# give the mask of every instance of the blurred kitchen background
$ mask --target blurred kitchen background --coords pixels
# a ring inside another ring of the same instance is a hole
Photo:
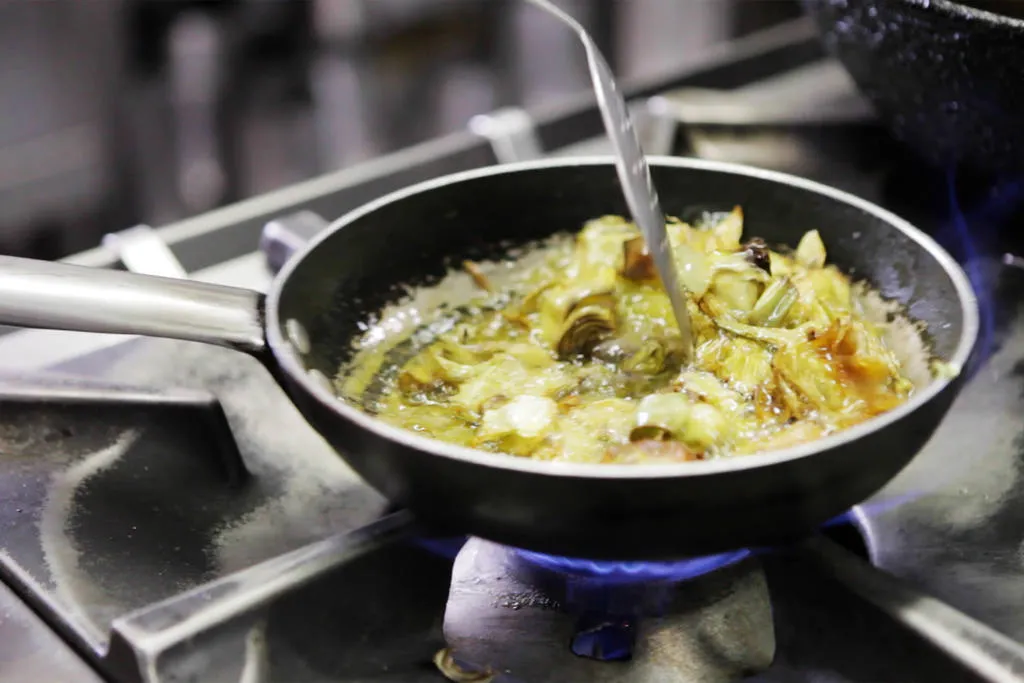
[[[590,88],[583,55],[574,36],[548,16],[517,0],[7,0],[0,2],[0,188],[0,253],[55,259],[96,245],[104,234],[142,223],[157,226],[463,128],[472,115],[511,105],[539,108]],[[617,73],[626,79],[680,69],[698,60],[711,45],[797,16],[796,0],[560,0],[597,38]]]

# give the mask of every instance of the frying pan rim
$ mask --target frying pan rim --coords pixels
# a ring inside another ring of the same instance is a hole
[[[913,0],[899,0],[905,5],[921,10],[941,12],[949,16],[970,20],[980,20],[999,25],[1004,25],[1012,28],[1024,30],[1024,19],[1009,16],[983,9],[969,6],[955,0],[931,0],[927,6],[923,6]]]
[[[340,400],[333,392],[310,378],[297,352],[282,334],[279,313],[280,300],[287,283],[311,253],[340,230],[387,205],[441,187],[487,177],[545,169],[603,165],[614,170],[614,157],[608,156],[551,158],[483,167],[430,179],[395,191],[364,204],[336,219],[293,256],[275,277],[266,298],[266,340],[280,367],[310,396],[339,419],[347,420],[379,437],[423,454],[528,474],[596,480],[621,479],[642,480],[717,475],[777,465],[833,449],[891,425],[928,403],[956,379],[934,379],[925,389],[900,406],[836,434],[791,448],[730,458],[671,464],[607,464],[540,461],[481,451],[436,440],[388,424]],[[907,221],[874,204],[842,190],[789,174],[733,163],[674,157],[650,156],[650,167],[664,167],[745,176],[811,191],[875,216],[912,239],[942,267],[957,291],[963,323],[957,347],[948,362],[963,373],[980,332],[978,301],[968,278],[957,262],[933,239]]]

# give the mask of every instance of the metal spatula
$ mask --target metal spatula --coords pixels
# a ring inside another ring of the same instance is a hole
[[[629,113],[610,68],[587,31],[569,15],[546,0],[528,0],[559,19],[575,31],[585,47],[591,76],[603,120],[617,157],[616,163],[619,179],[634,220],[641,231],[659,276],[668,295],[688,359],[692,356],[692,330],[683,289],[665,227],[665,220],[655,188]]]

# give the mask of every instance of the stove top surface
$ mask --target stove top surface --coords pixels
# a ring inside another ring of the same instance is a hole
[[[256,361],[228,351],[164,340],[122,339],[47,368],[55,373],[40,392],[36,376],[9,381],[0,395],[0,575],[78,651],[114,680],[441,681],[434,656],[447,645],[456,658],[490,670],[462,680],[621,680],[894,681],[973,680],[943,656],[853,595],[837,590],[796,557],[781,553],[752,556],[673,590],[669,608],[629,626],[635,656],[628,662],[602,662],[572,653],[580,619],[544,599],[519,599],[537,587],[507,568],[508,550],[474,538],[453,558],[404,540],[402,521],[315,435]],[[1024,641],[1024,501],[1020,501],[1024,394],[1024,267],[1006,254],[1024,254],[1016,229],[1024,211],[1024,186],[931,172],[908,157],[866,116],[820,122],[749,123],[708,124],[689,110],[674,113],[688,123],[672,142],[674,152],[756,163],[835,184],[891,209],[939,239],[964,265],[980,295],[985,323],[977,361],[963,391],[936,435],[903,473],[853,515],[872,563],[1014,639]],[[230,281],[260,287],[270,279],[258,257],[245,257]],[[83,386],[83,379],[165,389],[131,391],[127,405],[111,398],[108,388]],[[0,341],[0,349],[27,348],[25,339]],[[79,398],[54,399],[64,389]]]

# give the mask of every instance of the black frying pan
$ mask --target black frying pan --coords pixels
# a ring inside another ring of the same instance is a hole
[[[446,264],[498,255],[506,243],[521,244],[580,226],[590,217],[627,211],[610,159],[549,161],[489,168],[437,179],[384,197],[341,218],[285,265],[266,298],[246,290],[5,257],[0,258],[0,324],[162,336],[230,346],[259,356],[312,425],[360,475],[391,500],[411,509],[421,521],[444,532],[465,533],[539,551],[598,559],[664,559],[786,541],[810,531],[876,492],[914,456],[940,422],[960,384],[939,380],[895,410],[845,432],[810,444],[769,454],[673,465],[632,466],[539,462],[452,446],[392,427],[337,399],[323,381],[345,360],[360,323],[402,293],[400,285],[426,283],[444,274]],[[951,257],[925,235],[892,214],[843,192],[790,176],[732,165],[662,158],[651,165],[667,213],[686,216],[696,208],[727,209],[740,203],[747,217],[747,234],[793,245],[810,227],[820,230],[832,262],[873,282],[884,294],[905,303],[913,316],[927,323],[938,357],[965,366],[979,329],[975,298],[964,274]]]
[[[1024,15],[1024,1],[1009,0],[801,0],[817,24],[828,51],[839,59],[893,133],[935,164],[945,167],[959,163],[979,171],[1024,172]]]

